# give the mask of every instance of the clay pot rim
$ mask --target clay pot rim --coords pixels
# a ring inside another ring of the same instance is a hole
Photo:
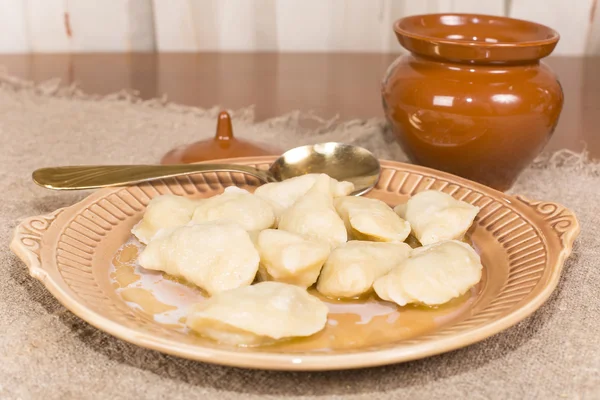
[[[423,14],[404,17],[395,21],[394,26],[394,30],[396,34],[416,39],[434,42],[438,44],[444,44],[456,46],[474,46],[491,48],[504,47],[528,47],[548,45],[557,43],[560,38],[560,34],[555,30],[545,25],[526,20],[502,16],[496,16],[483,14],[461,13],[437,13],[435,14]],[[426,17],[430,19],[436,18],[438,19],[447,16],[453,16],[465,18],[476,18],[489,21],[492,20],[500,20],[506,22],[524,24],[546,31],[550,37],[545,39],[530,40],[524,41],[501,41],[493,43],[483,42],[472,40],[442,38],[428,35],[401,28],[400,25],[405,22]]]

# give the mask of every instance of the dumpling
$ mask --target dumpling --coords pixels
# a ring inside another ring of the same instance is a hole
[[[479,211],[479,207],[457,200],[445,193],[432,190],[428,190],[416,194],[410,198],[406,204],[399,205],[393,210],[400,216],[410,223],[414,235],[423,245],[427,245],[445,240],[461,239],[469,228]]]
[[[259,275],[262,280],[270,280],[292,284],[305,288],[309,287],[316,282],[322,267],[330,253],[330,248],[327,243],[306,239],[301,236],[281,230],[269,229],[263,231],[258,235],[257,246],[261,260],[261,264],[259,268]]]
[[[133,227],[132,232],[138,239],[141,243],[148,244],[152,238],[160,229],[167,228],[171,228],[185,225],[189,223],[196,208],[202,200],[196,200],[170,194],[154,197],[149,203],[141,221]]]
[[[193,330],[204,336],[211,338],[221,343],[250,346],[268,344],[278,340],[293,337],[303,337],[312,335],[323,329],[327,320],[328,307],[324,303],[301,288],[296,286],[277,282],[262,282],[254,285],[231,290],[217,294],[202,302],[193,306],[187,318],[187,325]]]
[[[479,255],[468,245],[459,241],[452,240],[440,242],[414,249],[409,258],[396,267],[388,274],[375,281],[374,288],[378,296],[385,300],[394,302],[401,306],[411,303],[420,303],[428,305],[437,305],[445,303],[456,297],[461,296],[480,281],[482,274],[482,266]]]
[[[387,243],[360,241],[350,241],[333,250],[322,269],[317,285],[317,290],[326,296],[333,298],[350,298],[359,296],[371,290],[375,280],[386,274],[409,256],[411,249],[406,243]]]
[[[159,233],[147,246],[139,256],[139,264],[146,269],[163,271],[171,275],[182,277],[203,289],[211,295],[227,290],[233,289],[251,284],[257,272],[260,259],[259,255],[252,242],[248,233],[238,224],[226,221],[214,221],[180,227]]]
[[[386,204],[382,201],[365,197],[351,196],[345,196],[334,199],[334,204],[337,211],[344,221],[348,234],[351,239],[383,242],[402,242],[407,238],[411,231],[411,227],[409,223],[401,218]]]
[[[268,183],[260,186],[255,190],[254,194],[266,200],[273,206],[277,217],[294,204],[297,200],[308,192],[313,187],[319,176],[325,174],[306,174],[285,180],[281,182]],[[338,197],[348,195],[354,191],[354,184],[344,181],[341,182],[329,177],[329,181],[332,197]]]
[[[325,241],[333,248],[347,240],[347,233],[344,223],[335,210],[333,203],[333,197],[331,193],[331,178],[324,174],[320,174],[312,188],[281,215],[279,223],[279,229],[298,234],[307,238],[319,241]]]
[[[275,221],[275,215],[272,206],[266,201],[252,194],[245,190],[232,186],[225,189],[224,193],[204,200],[199,205],[195,210],[192,219],[193,223],[220,220],[235,222],[248,231],[261,230],[269,228],[273,226]]]

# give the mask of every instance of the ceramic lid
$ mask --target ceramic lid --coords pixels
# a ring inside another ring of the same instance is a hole
[[[176,148],[167,153],[161,160],[161,164],[184,164],[210,160],[238,157],[254,156],[275,155],[280,155],[282,151],[264,146],[245,140],[234,137],[230,114],[223,110],[218,116],[216,131],[214,138],[196,142],[189,145]]]

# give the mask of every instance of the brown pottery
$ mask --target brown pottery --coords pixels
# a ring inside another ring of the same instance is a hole
[[[79,203],[50,214],[23,219],[17,226],[10,246],[13,251],[28,267],[31,275],[40,280],[59,301],[76,315],[101,330],[139,346],[198,361],[257,369],[302,370],[331,370],[368,367],[408,361],[454,350],[482,340],[512,326],[530,315],[548,299],[558,284],[565,261],[580,230],[578,221],[572,211],[559,204],[501,193],[480,184],[449,174],[415,165],[382,160],[380,178],[376,186],[365,195],[393,206],[407,201],[412,195],[427,190],[441,191],[481,209],[467,235],[467,240],[480,254],[483,270],[482,280],[466,294],[438,307],[406,306],[401,308],[372,296],[344,301],[321,298],[329,307],[328,323],[322,332],[309,337],[285,341],[268,346],[238,347],[217,342],[189,332],[185,327],[185,316],[190,305],[203,301],[205,293],[183,281],[141,268],[138,262],[139,251],[144,247],[131,236],[131,228],[140,221],[151,199],[162,194],[172,194],[199,199],[215,196],[231,185],[252,191],[261,183],[257,179],[230,172],[209,172],[192,175],[184,179],[173,178],[120,187],[98,190]],[[275,160],[275,156],[224,159],[222,163],[234,163],[266,170]]]
[[[551,54],[559,39],[557,32],[545,26],[531,22],[503,17],[469,14],[431,14],[402,18],[395,23],[394,29],[400,44],[411,53],[400,57],[390,66],[382,83],[382,97],[385,114],[400,143],[413,162],[468,178],[501,190],[509,189],[520,173],[540,152],[554,131],[563,105],[563,92],[555,74],[540,59]]]
[[[234,138],[232,124],[230,115],[225,110],[219,113],[217,122],[216,133],[214,138],[193,143],[189,145],[176,148],[167,153],[161,160],[161,164],[184,164],[212,160],[236,157],[273,155],[280,155],[282,151],[262,146],[242,139]]]

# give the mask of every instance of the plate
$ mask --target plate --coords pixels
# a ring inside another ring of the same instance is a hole
[[[556,203],[530,200],[522,196],[512,196],[449,174],[418,166],[382,160],[382,174],[377,186],[366,195],[396,205],[415,193],[429,189],[442,191],[482,208],[466,238],[481,255],[484,271],[482,281],[464,296],[438,308],[429,309],[413,306],[400,308],[372,297],[351,302],[328,302],[330,313],[326,329],[310,338],[297,339],[270,346],[242,348],[219,344],[186,331],[183,323],[186,307],[203,299],[200,290],[158,273],[145,271],[136,265],[135,257],[140,248],[129,232],[141,218],[150,199],[161,194],[171,193],[193,197],[210,197],[233,185],[253,190],[260,182],[251,177],[235,173],[205,173],[130,186],[99,190],[77,204],[46,215],[28,218],[17,226],[10,247],[27,265],[32,276],[40,280],[63,305],[85,321],[116,337],[140,346],[193,360],[247,368],[287,370],[330,370],[358,368],[404,362],[450,351],[480,341],[521,321],[542,305],[557,285],[563,265],[579,232],[579,224],[572,211]],[[267,169],[274,156],[222,160]]]

